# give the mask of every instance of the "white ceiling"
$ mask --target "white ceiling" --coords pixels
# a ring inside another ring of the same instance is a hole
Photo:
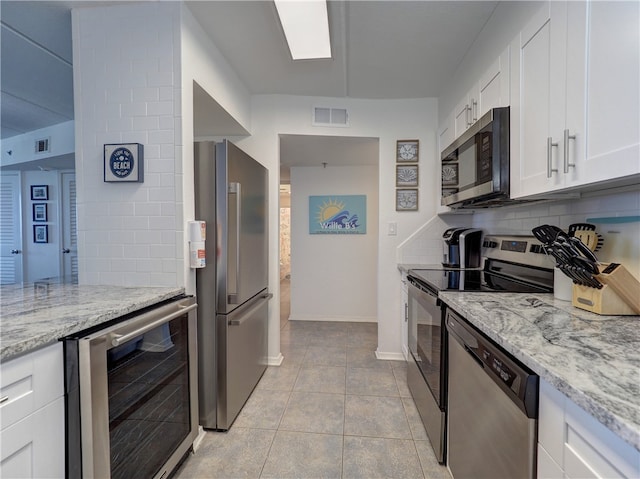
[[[328,5],[333,58],[328,60],[292,61],[272,2],[267,0],[253,1],[186,1],[187,5],[252,94],[282,94],[379,99],[438,97],[496,7],[497,1],[471,1],[329,0]],[[0,5],[1,43],[1,137],[5,138],[73,119],[72,53],[70,7],[88,7],[118,2],[72,1],[2,1]],[[196,103],[212,107],[196,110],[196,118],[237,134],[238,126],[219,116],[223,111],[211,98]],[[286,154],[288,137],[281,140],[281,148]]]

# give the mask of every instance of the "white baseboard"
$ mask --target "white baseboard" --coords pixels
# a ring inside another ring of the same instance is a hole
[[[312,321],[335,322],[356,322],[377,323],[377,317],[359,316],[337,316],[315,315],[289,315],[289,321]]]
[[[409,352],[407,346],[403,345],[402,349],[402,353],[406,362],[407,361],[409,360]]]
[[[405,358],[403,353],[383,352],[376,350],[375,354],[377,359],[384,360],[406,361],[406,358]]]
[[[268,357],[267,360],[267,365],[270,366],[279,366],[283,363],[284,357],[281,352],[275,357]]]

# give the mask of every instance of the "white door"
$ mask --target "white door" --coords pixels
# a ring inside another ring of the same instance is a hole
[[[78,271],[77,248],[77,225],[76,202],[76,184],[75,173],[69,172],[65,172],[61,174],[62,184],[61,212],[62,240],[62,269],[63,277],[65,282],[77,282]]]
[[[11,172],[0,175],[0,284],[11,284],[21,282],[23,277],[22,252],[22,233],[20,198],[20,176],[18,172]]]

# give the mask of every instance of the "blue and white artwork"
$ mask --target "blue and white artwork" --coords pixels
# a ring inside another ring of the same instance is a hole
[[[309,234],[366,234],[366,195],[325,195],[321,196],[309,196]]]

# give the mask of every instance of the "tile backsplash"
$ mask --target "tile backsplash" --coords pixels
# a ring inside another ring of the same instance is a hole
[[[554,224],[566,230],[571,223],[590,222],[596,225],[596,232],[603,236],[604,242],[602,249],[596,253],[600,262],[621,262],[635,277],[640,278],[640,223],[637,218],[640,214],[640,190],[594,195],[577,199],[518,205],[476,211],[470,215],[442,215],[437,220],[433,219],[399,247],[398,257],[400,263],[437,263],[441,261],[442,252],[441,237],[445,229],[452,226],[467,226],[483,229],[486,233],[501,234],[531,235],[532,228],[542,224]]]

